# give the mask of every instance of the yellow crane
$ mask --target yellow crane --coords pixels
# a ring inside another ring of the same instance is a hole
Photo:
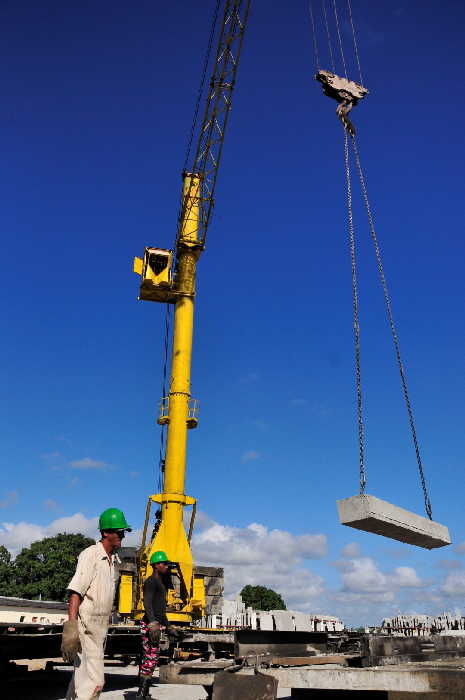
[[[181,206],[174,250],[146,246],[143,258],[134,258],[134,271],[141,276],[140,300],[174,305],[174,322],[171,359],[171,376],[168,395],[162,398],[158,424],[167,426],[167,433],[162,492],[149,496],[141,546],[139,552],[136,581],[129,573],[121,577],[119,608],[120,613],[131,613],[137,618],[143,615],[142,585],[150,572],[148,565],[152,552],[162,549],[176,566],[173,589],[168,591],[167,610],[170,621],[189,623],[205,613],[205,593],[202,576],[195,576],[190,542],[195,518],[196,499],[185,494],[185,479],[188,430],[196,427],[198,422],[198,403],[190,394],[191,363],[197,263],[205,247],[206,236],[213,208],[215,187],[236,76],[251,0],[217,0],[191,136],[195,133],[197,115],[215,30],[222,5],[223,11],[204,114],[198,134],[197,146],[191,169],[184,168]],[[184,525],[184,508],[193,506],[188,534]],[[158,505],[153,531],[149,532],[153,503]]]

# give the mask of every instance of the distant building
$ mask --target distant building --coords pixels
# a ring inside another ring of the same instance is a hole
[[[342,631],[345,624],[337,617],[325,614],[311,614],[285,610],[259,611],[245,606],[239,595],[234,601],[224,600],[221,610],[218,614],[211,614],[202,619],[201,625],[212,628],[227,627],[234,627],[265,630],[270,631],[276,630],[281,631],[325,631],[329,632]]]
[[[59,602],[38,600],[32,600],[10,597],[6,597],[0,596],[0,623],[27,623],[60,624],[67,619],[67,604],[63,602]]]

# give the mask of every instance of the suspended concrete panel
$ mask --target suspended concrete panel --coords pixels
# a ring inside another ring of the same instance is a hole
[[[370,495],[363,494],[340,500],[337,503],[340,522],[344,525],[424,548],[431,549],[449,545],[451,541],[447,527]]]

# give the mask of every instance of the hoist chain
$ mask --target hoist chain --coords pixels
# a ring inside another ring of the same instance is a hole
[[[344,149],[345,167],[347,187],[348,219],[349,242],[351,262],[352,278],[353,312],[353,323],[355,355],[358,431],[359,455],[360,489],[360,494],[364,494],[366,483],[364,432],[361,375],[361,358],[359,312],[356,257],[356,246],[353,219],[352,196],[349,153],[349,135],[347,129],[344,129]]]
[[[389,323],[391,330],[401,381],[402,388],[406,405],[411,432],[414,445],[424,499],[425,509],[429,518],[432,519],[432,508],[429,496],[417,437],[413,411],[409,395],[406,376],[401,357],[399,340],[392,310],[392,306],[385,274],[378,238],[375,230],[373,218],[369,201],[368,194],[355,136],[352,136],[351,139],[363,197],[367,213],[370,231],[374,245],[378,269],[380,277],[384,295]],[[348,137],[346,132],[346,150],[347,146]],[[346,156],[346,165],[348,161],[348,153]]]

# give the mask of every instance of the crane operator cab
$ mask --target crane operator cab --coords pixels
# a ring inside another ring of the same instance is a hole
[[[172,301],[172,273],[173,251],[165,249],[153,247],[146,247],[144,253],[144,258],[134,257],[134,272],[141,275],[141,282],[139,300],[146,300],[164,302],[168,302]]]

